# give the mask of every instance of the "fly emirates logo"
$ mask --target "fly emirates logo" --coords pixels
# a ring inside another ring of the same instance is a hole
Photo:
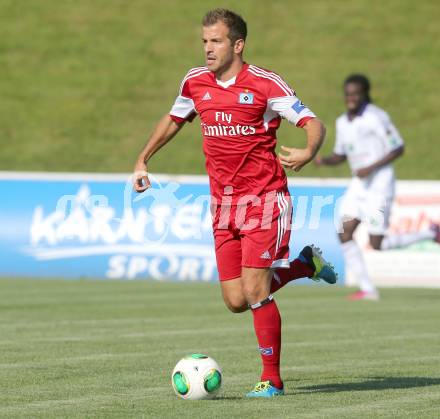
[[[201,123],[203,134],[205,136],[217,137],[220,136],[247,136],[252,135],[256,133],[256,127],[237,124],[233,125],[232,122],[232,114],[223,112],[215,112],[215,121],[218,123],[215,125],[209,125],[205,123]]]

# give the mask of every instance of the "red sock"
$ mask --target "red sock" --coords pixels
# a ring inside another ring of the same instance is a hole
[[[251,310],[253,315],[255,332],[257,337],[263,365],[261,381],[265,381],[269,380],[278,388],[283,388],[283,383],[280,376],[280,361],[281,339],[281,319],[276,302],[273,300],[268,303]]]
[[[270,293],[274,293],[275,292],[284,286],[289,282],[297,279],[307,277],[311,277],[314,273],[312,268],[307,264],[303,262],[299,259],[294,259],[290,264],[290,268],[278,268],[274,270],[274,276],[272,280]]]

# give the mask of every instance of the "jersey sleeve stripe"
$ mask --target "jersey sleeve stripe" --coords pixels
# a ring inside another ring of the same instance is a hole
[[[199,67],[189,70],[188,72],[183,79],[180,86],[180,94],[187,79],[193,75],[197,74],[208,69],[205,67]]]
[[[196,67],[191,69],[190,69],[185,76],[185,78],[193,74],[201,71],[208,70],[208,68],[206,67]]]
[[[249,72],[258,77],[264,78],[272,81],[277,84],[284,93],[286,93],[287,96],[291,96],[291,93],[286,89],[275,79],[265,75],[261,74],[258,73],[251,69],[249,69]]]
[[[280,76],[275,73],[269,73],[270,75],[276,79],[290,92],[291,92],[291,95],[296,95],[295,91],[292,89],[290,87]]]
[[[279,83],[284,86],[284,88],[288,90],[291,93],[288,95],[295,95],[295,93],[289,86],[278,74],[271,72],[269,72],[253,65],[250,65],[249,68],[261,74],[263,74],[274,79],[278,80]]]
[[[267,73],[264,73],[253,68],[249,68],[249,72],[259,77],[265,78],[270,80],[276,83],[286,94],[290,96],[291,95],[290,91],[291,90],[287,88],[274,77]]]
[[[189,71],[203,69],[208,69],[208,67],[206,66],[197,66],[199,67],[194,67],[189,70]]]
[[[278,77],[278,78],[270,73],[255,69],[250,69],[251,72],[256,75],[260,75],[262,77],[269,79],[273,81],[289,96],[294,96],[295,92],[291,89],[288,86],[282,79]]]
[[[179,93],[181,96],[183,89],[184,85],[186,82],[186,81],[190,79],[198,76],[205,73],[209,73],[210,72],[206,67],[202,67],[196,71],[191,72],[191,71],[186,75],[182,82],[180,86]]]
[[[284,93],[286,93],[286,96],[291,96],[293,95],[291,90],[290,89],[288,90],[281,84],[275,79],[271,77],[266,75],[260,74],[249,68],[248,71],[255,75],[255,76],[260,77],[271,80],[272,81],[277,84]]]
[[[274,72],[270,72],[260,68],[256,66],[253,66],[255,70],[259,71],[264,74],[266,74],[275,78],[282,84],[290,91],[295,95],[295,93],[290,87],[282,78],[281,76]]]

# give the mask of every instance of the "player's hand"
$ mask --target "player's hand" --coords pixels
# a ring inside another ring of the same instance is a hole
[[[143,162],[138,162],[135,167],[133,177],[133,187],[136,192],[141,193],[148,189],[151,185],[148,176],[146,164]]]
[[[373,166],[367,166],[369,167],[362,168],[356,171],[355,173],[357,177],[362,178],[368,177],[375,169]]]
[[[313,159],[313,153],[308,149],[302,149],[292,148],[281,146],[282,150],[288,154],[278,154],[279,160],[283,166],[283,167],[292,169],[296,172],[300,171],[303,167]]]

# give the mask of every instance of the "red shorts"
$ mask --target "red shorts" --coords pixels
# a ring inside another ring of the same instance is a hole
[[[240,277],[242,267],[263,268],[289,267],[289,246],[292,211],[290,193],[286,190],[279,192],[275,191],[267,194],[262,198],[256,197],[241,205],[218,205],[212,208],[213,216],[213,228],[217,266],[220,280],[224,281]]]

